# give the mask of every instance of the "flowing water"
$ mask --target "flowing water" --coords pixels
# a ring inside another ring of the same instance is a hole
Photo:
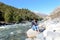
[[[0,29],[0,40],[25,40],[26,38],[26,31],[30,28],[31,24],[30,22],[26,22],[28,23],[23,24],[25,23],[21,24],[23,23],[17,24],[9,25],[1,26]]]
[[[10,25],[0,26],[0,40],[31,40],[29,37],[28,39],[26,35],[27,29],[28,31],[31,27],[31,22],[26,22],[28,23],[22,23]],[[46,24],[43,26],[47,26],[47,29],[43,32],[37,35],[35,39],[34,37],[34,40],[58,40],[59,39],[60,40],[60,19],[59,21],[54,19],[55,20],[50,21],[46,21],[46,22],[42,24]],[[45,36],[47,37],[45,39],[44,36]],[[56,32],[53,31],[56,30]],[[40,21],[39,23],[41,23]],[[49,35],[47,36],[45,35]],[[53,36],[53,37],[52,38],[52,36]],[[57,36],[57,37],[56,38],[56,36]]]

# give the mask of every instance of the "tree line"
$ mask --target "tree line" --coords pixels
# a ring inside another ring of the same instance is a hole
[[[44,19],[38,16],[33,12],[28,9],[24,8],[20,9],[10,6],[0,2],[0,21],[3,21],[7,23],[15,22],[18,23],[22,21],[30,21],[35,18],[35,19],[40,20]]]

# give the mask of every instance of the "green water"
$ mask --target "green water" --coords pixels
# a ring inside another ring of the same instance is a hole
[[[25,40],[26,36],[26,31],[31,27],[28,27],[32,25],[29,23],[25,23],[27,24],[17,24],[4,26],[2,26],[7,28],[0,28],[0,40]]]

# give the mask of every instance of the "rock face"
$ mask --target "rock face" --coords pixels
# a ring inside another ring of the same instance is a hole
[[[35,32],[33,32],[33,30],[30,29],[27,32],[28,35],[27,35],[29,37],[30,35],[31,37],[35,37],[36,36],[36,38],[35,38],[36,40],[60,40],[60,7],[58,7],[57,9],[52,12],[52,14],[49,15],[49,16],[47,17],[47,20],[43,21],[43,23],[42,24],[39,24],[39,27],[45,27],[46,29],[41,33],[36,35],[36,33]],[[31,35],[35,34],[34,36]],[[41,39],[41,38],[43,38]],[[31,30],[31,31],[30,30]],[[32,32],[32,33],[31,32]],[[31,34],[30,33],[31,33]]]
[[[60,20],[53,19],[55,20],[48,21],[45,23],[46,29],[43,33],[45,38],[47,39],[45,40],[60,40]]]
[[[45,38],[47,39],[45,40],[60,40],[60,7],[56,8],[47,18],[49,19],[45,21],[44,20],[43,25],[44,25],[46,29],[43,33]],[[51,18],[48,18],[49,17]]]
[[[56,8],[49,16],[50,17],[53,19],[59,17],[60,17],[60,7]]]

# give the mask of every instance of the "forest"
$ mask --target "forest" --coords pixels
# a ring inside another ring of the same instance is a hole
[[[19,8],[21,9],[17,8],[16,8],[12,6],[7,5],[1,2],[0,3],[0,23],[2,21],[6,23],[11,23],[16,22],[14,23],[19,23],[23,21],[31,21],[33,19],[42,20],[44,18],[40,17],[30,10],[26,8]]]

